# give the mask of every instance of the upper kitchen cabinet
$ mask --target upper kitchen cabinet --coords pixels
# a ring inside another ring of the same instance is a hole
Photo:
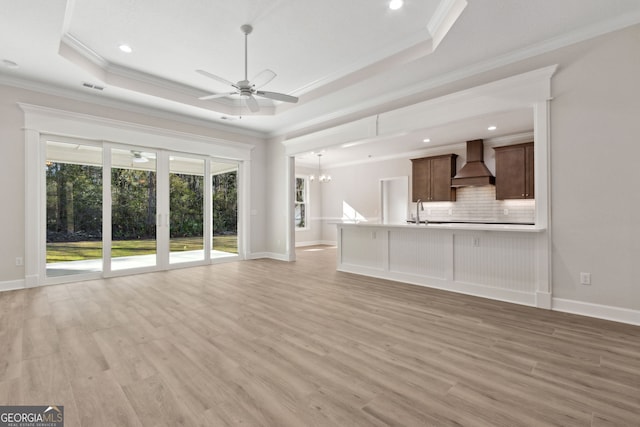
[[[496,199],[500,200],[509,199],[534,199],[534,142],[529,143],[519,144],[502,147],[495,147],[496,179]]]
[[[420,200],[425,202],[436,201],[455,201],[455,188],[451,188],[451,178],[455,175],[457,154],[448,154],[446,155],[412,159],[412,199],[414,203]]]

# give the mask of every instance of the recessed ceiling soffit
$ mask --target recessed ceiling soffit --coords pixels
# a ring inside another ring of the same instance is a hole
[[[340,90],[356,82],[361,81],[398,66],[433,53],[452,27],[467,5],[467,0],[431,0],[434,5],[421,19],[425,23],[420,31],[389,44],[375,49],[375,53],[361,56],[354,60],[352,56],[347,60],[343,58],[332,67],[332,71],[319,76],[309,73],[310,79],[293,89],[292,93],[301,98],[299,103],[294,106],[268,100],[259,100],[260,112],[250,113],[240,98],[226,97],[203,101],[196,98],[212,93],[205,87],[206,83],[193,84],[194,80],[186,80],[177,75],[174,79],[158,75],[151,70],[130,67],[109,60],[81,36],[72,33],[74,26],[74,10],[66,10],[64,30],[60,41],[58,53],[67,60],[89,73],[105,85],[132,91],[231,116],[250,115],[274,115],[302,105],[307,101],[323,97]],[[78,3],[69,1],[67,5],[67,9],[73,9]],[[236,59],[234,54],[228,61],[241,61],[240,56]],[[226,40],[230,40],[235,34],[227,35]],[[297,59],[304,64],[305,58],[301,57]],[[199,65],[193,64],[192,69],[197,69]]]

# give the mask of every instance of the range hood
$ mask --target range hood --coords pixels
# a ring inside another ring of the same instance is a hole
[[[466,151],[467,155],[466,163],[454,177],[451,182],[452,187],[474,186],[491,185],[495,185],[495,178],[491,173],[484,163],[484,147],[482,138],[475,140],[467,141]]]

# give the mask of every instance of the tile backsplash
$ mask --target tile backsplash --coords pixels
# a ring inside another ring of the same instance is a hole
[[[420,213],[420,217],[432,221],[472,221],[495,222],[530,223],[535,222],[535,200],[495,200],[495,186],[490,185],[475,187],[463,187],[456,189],[456,202],[424,202],[424,211]],[[415,216],[416,204],[411,202],[409,213],[411,219]]]

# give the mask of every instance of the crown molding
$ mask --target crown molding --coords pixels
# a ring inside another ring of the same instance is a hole
[[[213,137],[170,129],[113,119],[82,113],[26,103],[18,102],[17,104],[24,112],[37,117],[45,117],[51,119],[81,121],[86,123],[120,129],[128,131],[160,136],[167,137],[178,140],[190,141],[202,143],[211,143],[244,150],[253,150],[256,145],[217,137]],[[28,130],[30,125],[26,120],[25,125]],[[44,133],[48,132],[47,128],[42,130]]]
[[[439,4],[431,19],[427,25],[428,30],[432,40],[432,49],[435,50],[457,20],[468,4],[467,0],[442,0]]]
[[[213,130],[257,139],[262,141],[266,141],[266,133],[231,125],[225,125],[199,118],[189,115],[141,105],[123,101],[116,100],[93,94],[83,93],[73,89],[65,88],[47,83],[5,76],[0,73],[0,85],[8,86],[40,93],[47,95],[56,96],[81,102],[85,102],[98,106],[110,108],[148,116],[165,120],[170,120],[182,123],[201,127]]]

